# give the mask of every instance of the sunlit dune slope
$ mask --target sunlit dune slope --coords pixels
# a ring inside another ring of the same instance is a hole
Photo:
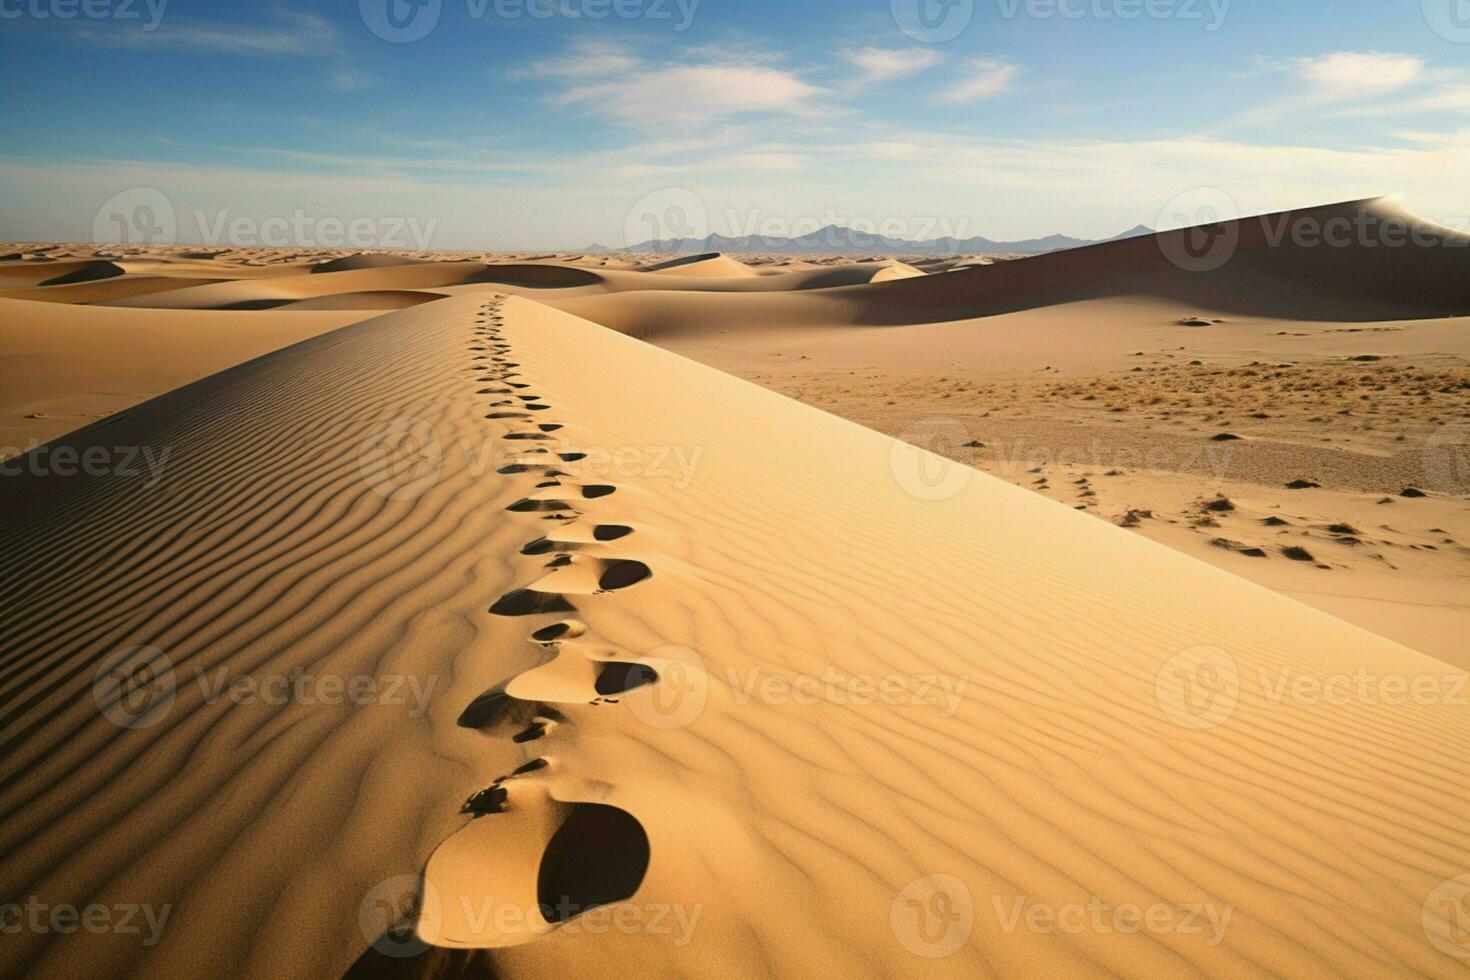
[[[375,314],[369,312],[322,309],[285,316],[266,313],[122,309],[0,299],[0,456],[55,438],[97,418],[260,355]]]

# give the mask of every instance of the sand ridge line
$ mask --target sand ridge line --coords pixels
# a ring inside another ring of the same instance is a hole
[[[433,890],[432,901],[421,902],[416,930],[423,941],[442,946],[490,948],[525,943],[586,911],[632,897],[641,883],[649,862],[648,837],[641,823],[625,810],[596,802],[560,800],[545,781],[557,762],[550,754],[534,757],[468,798],[461,809],[473,822],[438,848],[425,869],[425,888]],[[551,533],[531,539],[519,552],[524,557],[546,557],[544,577],[504,595],[488,610],[493,616],[514,617],[576,613],[571,596],[608,594],[629,588],[653,576],[646,563],[606,553],[604,546],[636,533],[629,525],[600,523],[587,528],[582,502],[612,497],[620,488],[606,483],[577,483],[572,469],[586,454],[554,451],[547,446],[565,426],[544,413],[553,409],[532,388],[504,335],[503,296],[498,295],[483,306],[469,351],[480,396],[493,398],[486,419],[503,426],[502,440],[525,445],[499,473],[536,480],[530,494],[505,509],[552,523]],[[535,630],[526,638],[554,658],[518,674],[475,699],[459,717],[460,726],[487,732],[517,727],[510,740],[522,745],[544,739],[556,726],[573,724],[554,704],[618,704],[622,693],[660,682],[656,669],[579,641],[589,634],[586,625],[570,617]],[[508,847],[522,852],[497,879],[493,893],[484,889],[482,868],[487,852],[502,860]],[[484,819],[493,816],[507,825],[505,837],[483,840],[497,826]]]

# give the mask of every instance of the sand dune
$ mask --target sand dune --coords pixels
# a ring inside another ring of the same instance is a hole
[[[886,325],[952,321],[995,316],[1097,299],[1146,297],[1219,313],[1309,321],[1355,322],[1470,315],[1470,287],[1463,272],[1470,252],[1470,236],[1428,224],[1383,198],[1228,222],[1208,232],[1178,231],[1129,239],[991,265],[956,269],[935,280],[906,279],[869,288],[832,289],[819,297],[771,295],[752,301],[766,322],[789,324],[861,323]],[[720,295],[693,297],[650,294],[574,300],[560,306],[576,314],[649,339],[692,330],[715,332],[749,315],[745,298]]]
[[[169,291],[214,284],[221,280],[210,278],[192,279],[144,275],[127,275],[117,277],[74,283],[57,283],[50,285],[0,291],[0,299],[11,299],[68,304],[104,303],[163,293]]]
[[[313,310],[385,310],[400,309],[423,304],[441,298],[443,294],[426,290],[366,290],[357,292],[337,293],[307,299],[281,303],[273,308],[292,311]]]
[[[283,316],[255,313],[131,310],[0,299],[0,459],[4,459],[171,389],[268,352],[375,314],[371,311],[311,312]]]
[[[462,283],[484,270],[480,262],[401,264],[384,267],[225,282],[174,290],[159,296],[139,296],[113,302],[115,306],[169,309],[220,309],[279,300],[289,302],[326,296],[390,290],[427,289]]]
[[[12,259],[0,260],[0,285],[7,290],[17,288],[57,285],[95,280],[124,274],[124,269],[111,261],[83,260],[49,263]]]
[[[0,755],[0,864],[14,894],[172,909],[155,946],[132,937],[23,933],[0,949],[7,973],[23,961],[42,975],[311,976],[369,973],[755,975],[1462,974],[1425,934],[1453,941],[1435,890],[1470,867],[1470,737],[1457,704],[1280,696],[1280,683],[1347,676],[1462,684],[1464,673],[1036,495],[532,301],[485,292],[403,310],[302,342],[162,396],[53,443],[168,448],[160,479],[21,474],[0,484],[9,533],[0,566],[9,601],[0,629],[5,752]],[[405,960],[412,941],[385,935],[407,885],[420,892],[413,923],[437,947]],[[163,655],[171,668],[142,705],[106,679]],[[1108,929],[1044,927],[1032,911],[1103,909]],[[276,703],[261,692],[300,670],[314,696]],[[321,678],[360,678],[357,706],[327,700]],[[1113,917],[1120,905],[1149,912],[1147,931]]]
[[[720,253],[708,253],[676,258],[644,267],[644,271],[672,275],[689,276],[706,278],[743,277],[755,275],[755,271],[738,260]]]
[[[116,264],[108,261],[84,262],[68,272],[56,276],[37,285],[44,286],[68,285],[105,279],[124,275],[124,269]]]

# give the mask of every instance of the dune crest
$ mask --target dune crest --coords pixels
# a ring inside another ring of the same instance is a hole
[[[733,257],[716,252],[671,259],[645,267],[642,271],[667,275],[715,278],[738,277],[747,277],[757,274],[751,268]]]

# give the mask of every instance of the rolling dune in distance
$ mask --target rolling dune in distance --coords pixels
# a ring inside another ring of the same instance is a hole
[[[1125,975],[1462,976],[1456,884],[1470,874],[1470,728],[1466,722],[1466,451],[1470,406],[1470,255],[1448,231],[1402,249],[1342,249],[1260,237],[1304,224],[1409,220],[1374,200],[1242,221],[1210,232],[1235,244],[1215,269],[1180,268],[1172,233],[930,275],[899,257],[870,262],[432,255],[71,255],[0,262],[5,432],[45,439],[0,480],[6,547],[0,554],[0,873],[10,894],[158,912],[155,937],[26,931],[0,945],[0,972],[55,976],[392,976]],[[152,450],[133,470],[68,475],[40,465],[98,447]]]

